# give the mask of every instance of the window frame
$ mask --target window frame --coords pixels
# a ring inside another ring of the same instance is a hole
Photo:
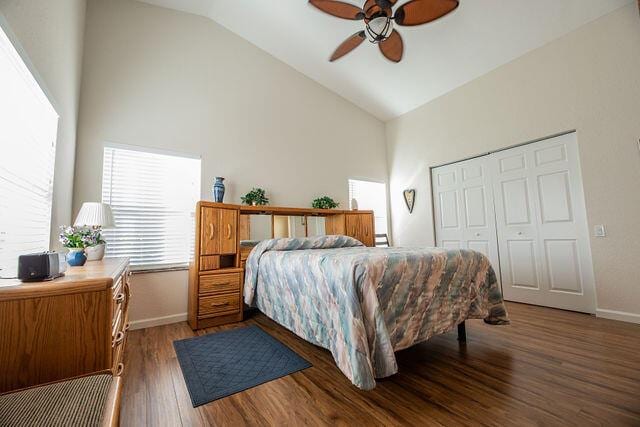
[[[60,110],[59,106],[48,87],[26,52],[19,40],[2,14],[0,13],[0,37],[8,41],[9,49],[12,49],[23,67],[28,79],[33,80],[42,97],[42,101],[46,101],[53,114],[52,119],[55,115],[55,129],[51,129],[53,135],[52,150],[51,154],[52,158],[51,170],[49,188],[50,200],[47,200],[48,208],[48,223],[46,235],[42,236],[44,245],[41,247],[43,251],[51,250],[52,246],[57,239],[58,230],[55,224],[56,218],[54,214],[56,204],[56,168],[58,161],[59,152],[58,147],[60,140]],[[5,266],[0,266],[0,276],[4,277],[8,271],[13,272],[14,268],[4,268]],[[18,257],[15,257],[15,270],[17,271]],[[9,56],[14,56],[10,52]],[[24,253],[17,253],[21,255]]]
[[[354,181],[360,181],[374,183],[379,184],[383,184],[385,189],[385,199],[386,221],[387,230],[386,233],[390,242],[391,240],[391,218],[390,197],[390,193],[389,184],[387,181],[359,176],[347,176],[347,195],[348,201],[347,201],[349,210],[352,210],[351,204],[351,200],[349,188],[349,182],[353,180]],[[379,230],[375,230],[375,234],[380,234]],[[374,213],[374,222],[375,220],[375,211]]]
[[[108,148],[118,150],[123,150],[134,151],[147,154],[154,154],[196,160],[200,161],[200,170],[199,177],[198,194],[194,203],[192,215],[193,224],[191,249],[188,255],[190,260],[180,263],[158,264],[149,263],[149,264],[130,265],[130,272],[135,275],[140,274],[177,271],[184,271],[189,269],[189,265],[193,258],[195,239],[195,229],[196,203],[202,199],[202,177],[203,173],[202,166],[202,155],[153,147],[142,146],[109,141],[105,141],[102,145],[102,163],[100,181],[101,185],[100,192],[100,198],[105,203],[103,199],[105,174],[105,150]],[[117,229],[117,220],[114,213],[114,219]],[[119,255],[129,257],[131,255]],[[110,241],[107,240],[107,246]]]

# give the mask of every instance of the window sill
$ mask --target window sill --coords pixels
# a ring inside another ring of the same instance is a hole
[[[132,266],[130,270],[132,275],[144,274],[157,273],[179,271],[185,271],[189,269],[189,265],[183,265],[179,266],[175,266],[165,267],[159,266],[155,267],[151,266],[146,267],[142,266],[140,267]]]

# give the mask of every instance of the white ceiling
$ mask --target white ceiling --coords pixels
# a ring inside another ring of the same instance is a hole
[[[366,42],[345,57],[333,63],[328,62],[329,56],[344,39],[363,28],[362,22],[339,19],[323,13],[308,4],[306,0],[141,0],[149,3],[208,17],[381,119],[386,120],[399,116],[480,76],[595,19],[636,0],[460,0],[460,7],[450,15],[433,23],[416,27],[398,27],[405,44],[404,60],[398,64],[391,63],[380,54],[377,47]],[[360,6],[365,0],[344,0]]]

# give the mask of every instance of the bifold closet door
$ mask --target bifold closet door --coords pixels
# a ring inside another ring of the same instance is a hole
[[[485,254],[489,259],[500,281],[499,263],[491,178],[488,159],[486,156],[432,169],[432,183],[437,246],[449,249],[471,249]]]
[[[494,191],[503,293],[506,300],[592,313],[595,309],[594,281],[576,135],[572,133],[558,137],[490,154],[490,169],[493,174]]]

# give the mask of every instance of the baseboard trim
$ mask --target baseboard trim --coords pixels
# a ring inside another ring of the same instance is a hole
[[[166,316],[139,320],[133,321],[130,322],[130,330],[142,329],[151,327],[164,325],[186,321],[187,319],[187,313],[181,313],[179,314]]]
[[[622,321],[631,323],[640,324],[640,314],[637,314],[619,311],[603,309],[596,309],[596,317],[604,318],[606,319]]]

